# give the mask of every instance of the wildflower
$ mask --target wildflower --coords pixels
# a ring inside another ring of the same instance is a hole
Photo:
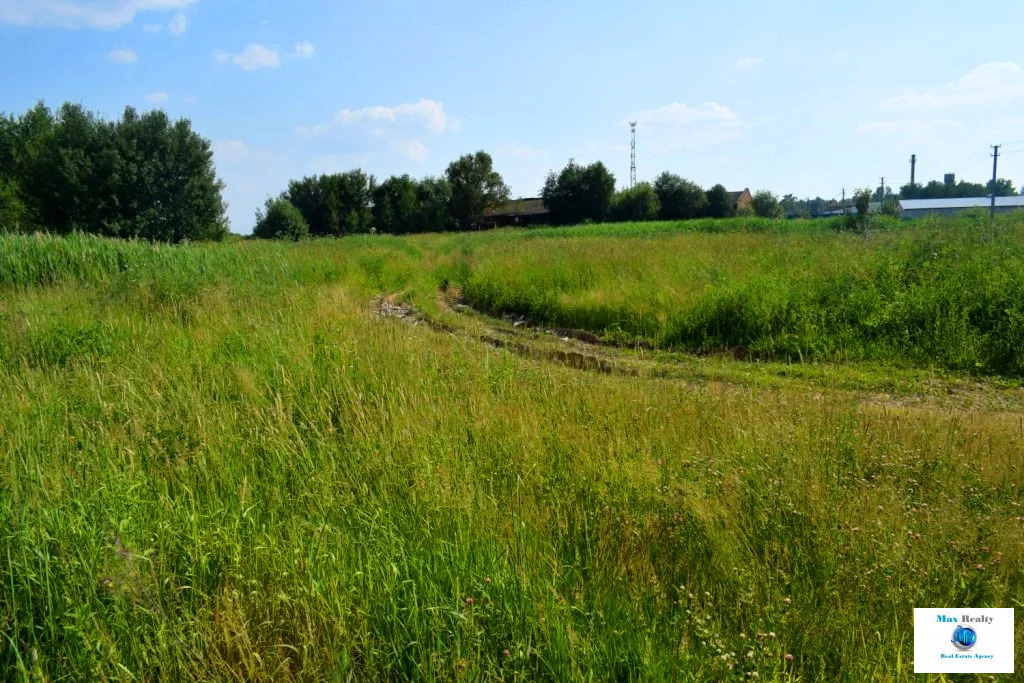
[[[782,602],[786,605],[788,606],[792,604],[792,599],[788,597],[785,597]]]
[[[506,658],[510,657],[510,652],[507,648],[502,650],[502,655],[505,659]]]
[[[768,635],[768,637],[774,639],[776,636],[775,632],[769,632]]]
[[[469,606],[473,605],[474,601],[474,599],[470,596],[465,599],[465,602],[467,606]]]
[[[485,583],[490,584],[492,583],[492,579],[489,577],[485,577]]]
[[[113,589],[115,583],[112,578],[106,577],[101,582],[104,588]]]
[[[794,656],[790,653],[786,653],[785,656],[785,661],[787,662],[791,662],[794,660]]]

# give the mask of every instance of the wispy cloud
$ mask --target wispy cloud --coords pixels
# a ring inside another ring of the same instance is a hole
[[[170,11],[184,9],[195,0],[0,0],[0,23],[5,23],[28,26],[53,26],[72,29],[82,28],[115,29],[132,22],[139,11]]]
[[[236,54],[229,53],[219,49],[214,51],[214,57],[217,62],[222,63],[231,62],[243,70],[254,70],[272,68],[278,68],[280,64],[280,55],[277,50],[258,43],[249,44],[243,51]]]
[[[212,148],[215,156],[220,160],[232,163],[265,158],[269,157],[270,153],[270,149],[255,147],[251,147],[242,140],[234,139],[213,141]]]
[[[171,35],[176,36],[181,36],[185,34],[189,26],[188,18],[182,13],[177,13],[171,20],[168,25],[168,30]]]
[[[294,48],[294,55],[300,58],[313,58],[315,51],[315,47],[310,41],[302,41],[297,43]]]
[[[442,102],[426,99],[421,99],[414,103],[406,103],[393,106],[372,106],[359,109],[342,109],[327,123],[298,128],[297,133],[312,136],[323,134],[334,129],[367,122],[378,123],[398,123],[422,126],[434,133],[441,133],[458,129],[458,121],[447,115]]]
[[[695,150],[740,139],[743,135],[743,129],[750,124],[740,120],[739,116],[727,107],[714,102],[708,102],[695,106],[675,102],[664,106],[636,112],[618,125],[625,126],[629,120],[637,122],[637,136],[642,145],[652,153],[665,154]]]
[[[138,62],[138,55],[133,49],[127,48],[117,48],[108,53],[107,60],[116,63],[134,63]]]
[[[411,139],[413,140],[395,140],[389,145],[393,151],[414,162],[422,164],[426,159],[428,155],[428,148],[419,140]]]
[[[750,68],[755,66],[759,64],[763,61],[763,57],[743,57],[736,60],[735,65],[738,68]]]
[[[885,101],[882,106],[886,108],[923,108],[934,109],[973,104],[1001,102],[1024,97],[1024,69],[1014,62],[992,62],[979,65],[958,79],[933,89],[907,93]]]
[[[147,94],[145,98],[148,103],[154,104],[158,104],[166,102],[169,98],[168,94],[164,92],[154,92]]]

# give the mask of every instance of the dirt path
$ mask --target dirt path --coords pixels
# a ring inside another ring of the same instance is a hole
[[[427,315],[400,300],[396,294],[376,299],[375,310],[379,316],[430,329],[505,350],[525,358],[558,364],[582,371],[685,383],[697,387],[715,383],[765,388],[787,388],[801,390],[818,397],[838,392],[863,405],[887,409],[1024,414],[1024,390],[1018,382],[941,375],[924,371],[862,364],[814,363],[794,364],[740,360],[730,354],[706,355],[656,350],[641,346],[626,348],[609,344],[590,332],[532,326],[520,318],[497,319],[479,312],[460,302],[457,291],[438,291],[436,303],[438,315]]]

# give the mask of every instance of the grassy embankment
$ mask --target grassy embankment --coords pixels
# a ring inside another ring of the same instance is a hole
[[[11,680],[341,679],[646,678],[847,680],[910,679],[912,606],[989,605],[1024,607],[1023,424],[1018,413],[874,404],[808,384],[688,383],[594,374],[524,359],[462,338],[372,315],[370,296],[400,291],[428,310],[440,283],[514,282],[520,264],[534,269],[523,290],[564,264],[542,260],[544,250],[590,258],[589,287],[615,275],[605,292],[633,291],[624,301],[643,302],[645,269],[623,265],[627,248],[666,272],[672,251],[684,277],[663,282],[668,302],[686,301],[691,283],[745,285],[802,274],[801,262],[820,280],[843,255],[854,269],[902,258],[925,235],[897,233],[863,239],[831,234],[681,235],[678,228],[637,228],[627,241],[599,226],[559,232],[360,239],[293,245],[247,244],[161,248],[88,239],[0,238],[0,669]],[[565,287],[562,302],[587,290]]]

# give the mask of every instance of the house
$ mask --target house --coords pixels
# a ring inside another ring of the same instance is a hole
[[[732,200],[732,207],[734,212],[743,207],[749,206],[752,200],[752,196],[749,188],[745,188],[741,191],[730,191],[729,194]]]
[[[548,222],[549,211],[541,198],[520,198],[490,209],[486,210],[484,216],[484,226],[489,227],[518,226],[536,225]]]
[[[991,205],[991,197],[972,197],[964,198],[920,199],[915,200],[905,199],[899,201],[900,215],[904,218],[917,218],[928,215],[953,215],[972,208],[989,209]],[[995,209],[997,213],[1004,213],[1024,208],[1024,196],[1006,196],[995,198]]]

